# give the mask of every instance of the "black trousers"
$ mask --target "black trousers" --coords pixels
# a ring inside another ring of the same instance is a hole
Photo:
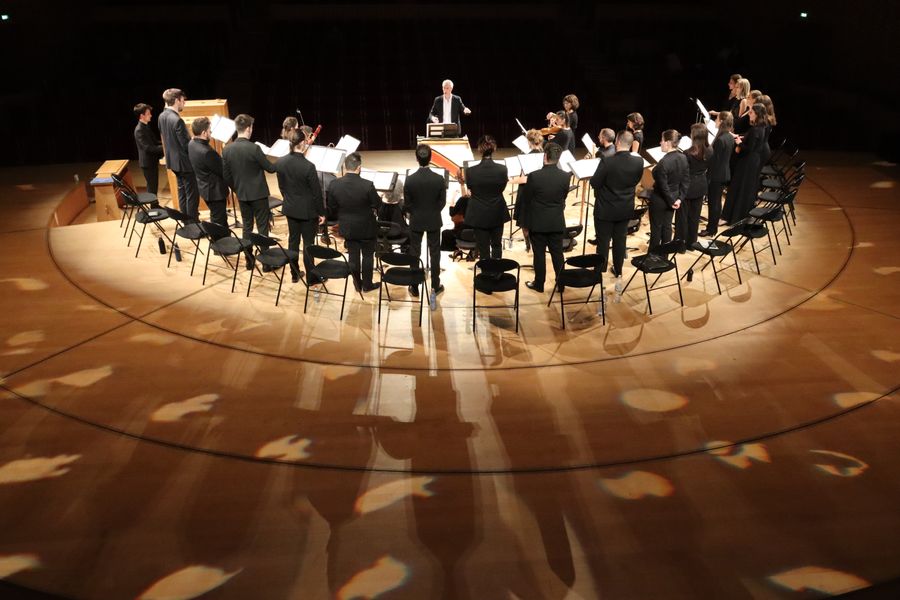
[[[154,194],[158,194],[159,168],[158,164],[151,167],[141,167],[146,181],[147,192]]]
[[[648,252],[656,254],[659,246],[671,241],[673,232],[672,225],[675,209],[670,208],[664,200],[651,197],[649,212],[650,218],[650,232],[651,233]]]
[[[480,258],[502,258],[502,237],[503,223],[495,228],[487,229],[474,229],[477,247],[479,252]]]
[[[194,172],[174,172],[176,177],[179,210],[187,215],[196,219],[199,218],[199,197],[198,186]]]
[[[431,284],[433,290],[440,286],[440,263],[441,253],[440,244],[441,232],[439,229],[425,232],[412,230],[410,233],[410,241],[409,254],[414,257],[418,258],[421,254],[421,246],[423,235],[427,234],[427,242],[430,260]]]
[[[228,226],[227,219],[227,204],[225,199],[220,199],[222,200],[206,201],[210,211],[210,221],[217,224],[227,227]]]
[[[288,227],[288,249],[299,253],[300,249],[300,240],[302,236],[304,249],[315,244],[316,238],[316,230],[318,222],[316,219],[295,219],[286,215]],[[312,258],[305,255],[303,256],[305,273],[310,273],[314,265]],[[292,274],[299,273],[299,260],[290,262],[290,267]]]
[[[727,184],[719,182],[710,182],[708,190],[708,220],[706,230],[709,234],[714,236],[718,230],[718,221],[720,220],[722,212],[722,194],[724,189]]]
[[[613,274],[618,277],[622,275],[623,264],[626,257],[628,219],[617,221],[608,221],[595,219],[594,224],[597,237],[597,248],[596,252],[602,256],[602,272],[605,272],[608,264],[609,246],[612,240],[613,268]]]
[[[555,275],[558,276],[563,267],[564,261],[562,246],[563,232],[541,232],[529,231],[533,256],[533,263],[535,275],[534,282],[536,286],[543,286],[546,278],[546,262],[545,251],[549,250],[550,255]]]
[[[268,206],[268,197],[256,200],[239,202],[241,212],[242,224],[242,237],[248,240],[253,230],[255,221],[257,232],[262,235],[268,236],[269,232],[269,228],[270,210]],[[252,249],[248,249],[245,253],[249,259],[252,255]]]
[[[700,198],[684,199],[679,210],[676,211],[675,220],[675,230],[677,239],[683,240],[688,248],[697,241],[698,237],[700,219],[702,207],[702,197]]]
[[[366,287],[371,287],[373,283],[372,279],[374,264],[374,252],[376,244],[376,239],[360,240],[345,239],[348,253],[348,260],[351,272],[355,280],[359,282]]]

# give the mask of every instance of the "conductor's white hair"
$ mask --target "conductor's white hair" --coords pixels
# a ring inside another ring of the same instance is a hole
[[[451,87],[452,88],[454,84],[453,83],[451,80],[447,79],[446,79],[441,83],[442,87],[449,84]]]

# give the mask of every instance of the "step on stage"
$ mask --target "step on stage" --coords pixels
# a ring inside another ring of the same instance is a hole
[[[76,598],[330,598],[780,598],[842,593],[900,577],[900,247],[900,196],[897,167],[877,163],[873,156],[811,153],[793,235],[775,264],[766,249],[757,275],[748,246],[739,256],[742,284],[731,269],[721,275],[721,296],[709,268],[683,284],[684,308],[674,287],[653,295],[650,315],[640,276],[616,304],[608,276],[605,326],[593,305],[567,307],[567,328],[561,329],[559,307],[524,286],[532,272],[522,269],[519,333],[511,309],[479,310],[472,332],[472,263],[442,260],[444,291],[418,327],[418,305],[394,303],[376,323],[377,292],[348,296],[344,320],[338,320],[340,300],[322,297],[303,315],[304,286],[287,282],[276,308],[274,277],[255,278],[249,298],[244,267],[231,294],[231,271],[214,255],[205,287],[199,270],[191,277],[190,244],[179,244],[185,259],[169,267],[149,235],[136,259],[116,221],[93,222],[85,212],[69,227],[49,227],[73,186],[72,173],[89,176],[96,164],[0,170],[2,333],[0,344],[0,575],[9,594],[35,591]],[[364,168],[412,167],[413,153],[363,153]],[[531,265],[521,240],[504,255]],[[580,218],[573,191],[567,216],[573,224]],[[278,217],[273,234],[287,240],[285,219]],[[629,246],[647,246],[643,230],[629,238]],[[683,271],[697,256],[677,257]],[[478,303],[504,302],[501,293]]]

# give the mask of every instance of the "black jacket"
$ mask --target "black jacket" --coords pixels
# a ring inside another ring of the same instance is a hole
[[[192,166],[189,159],[188,146],[190,139],[185,123],[177,111],[168,107],[158,116],[158,124],[165,150],[166,167],[175,172],[192,172]]]
[[[466,211],[465,222],[469,227],[484,229],[492,229],[502,225],[511,219],[503,193],[508,182],[508,171],[504,163],[495,162],[491,159],[483,159],[479,164],[467,169],[467,177],[466,184],[470,192],[471,198]]]
[[[571,152],[575,152],[575,140],[573,131],[570,129],[563,129],[554,135],[553,139],[545,141],[545,146],[550,143],[556,143],[564,150],[568,150]]]
[[[160,139],[153,131],[150,126],[139,121],[136,126],[134,132],[134,136],[138,152],[139,166],[143,168],[149,168],[157,166],[159,160],[164,154]]]
[[[459,126],[461,125],[461,117],[462,111],[466,108],[460,97],[452,93],[451,98],[451,121]],[[441,123],[443,120],[443,95],[439,95],[435,99],[431,110],[429,114],[429,123],[430,121],[430,116],[435,116]]]
[[[284,201],[282,208],[283,213],[289,218],[304,220],[315,220],[325,215],[325,209],[321,185],[314,165],[300,153],[292,152],[278,160],[275,164],[279,188]]]
[[[597,146],[597,158],[604,159],[610,158],[616,154],[616,150],[614,142],[605,148],[601,146]]]
[[[716,136],[712,144],[713,150],[713,154],[710,160],[708,168],[708,178],[711,183],[728,183],[731,179],[730,162],[734,149],[734,139],[730,132],[723,131]]]
[[[444,178],[426,167],[422,167],[407,177],[404,186],[404,208],[409,216],[409,226],[412,231],[429,231],[440,230],[442,226],[441,212],[446,203],[446,191],[444,185]]]
[[[222,160],[218,153],[210,146],[209,141],[199,138],[193,138],[188,145],[189,158],[197,178],[199,193],[207,202],[216,201],[224,201],[228,193],[228,189],[225,182],[224,177]]]
[[[622,221],[631,219],[634,211],[635,188],[642,178],[643,172],[643,158],[627,150],[617,152],[612,156],[601,160],[595,173],[590,180],[595,195],[594,214],[595,220],[610,221]]]
[[[223,154],[224,172],[225,181],[236,193],[239,201],[248,202],[268,198],[269,190],[264,171],[275,173],[275,167],[265,156],[260,147],[248,139],[239,137],[225,147]]]
[[[368,240],[377,238],[378,228],[375,212],[380,204],[380,198],[372,182],[362,178],[356,173],[348,173],[332,182],[327,191],[327,200],[329,213],[335,215],[339,223],[339,230],[344,239],[355,240]]]
[[[678,150],[674,150],[665,154],[653,169],[652,174],[654,181],[654,186],[650,202],[664,202],[669,209],[673,209],[675,201],[684,199],[688,190],[690,179],[688,162],[686,156]]]
[[[699,158],[688,152],[684,152],[688,160],[690,182],[684,198],[689,199],[699,199],[706,195],[708,190],[708,167],[711,160],[711,156],[707,154],[706,158],[702,158],[702,153]]]
[[[517,202],[521,203],[524,219],[523,225],[530,231],[542,233],[564,232],[566,227],[564,212],[566,199],[569,189],[570,174],[559,169],[556,164],[545,164],[542,168],[529,174],[526,182],[519,187]]]

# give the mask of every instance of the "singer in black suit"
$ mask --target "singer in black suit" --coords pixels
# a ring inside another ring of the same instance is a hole
[[[367,292],[379,288],[382,282],[373,283],[372,279],[374,263],[373,258],[378,230],[377,220],[375,214],[381,202],[373,183],[360,177],[361,157],[355,152],[347,156],[344,162],[345,174],[330,184],[326,194],[329,214],[335,215],[339,224],[339,232],[345,238],[348,255],[348,259],[355,287]]]
[[[243,226],[243,237],[249,240],[249,234],[253,232],[254,219],[258,233],[268,236],[269,230],[270,211],[268,203],[269,190],[265,172],[275,173],[275,167],[265,156],[260,147],[250,140],[253,130],[253,117],[242,113],[234,119],[238,136],[236,140],[227,145],[223,152],[224,174],[226,182],[236,193],[239,201]],[[251,251],[246,251],[248,271],[254,265]]]
[[[478,140],[478,149],[482,157],[479,164],[467,169],[465,182],[471,196],[465,215],[465,224],[475,230],[476,244],[481,258],[502,258],[502,226],[511,219],[503,193],[508,182],[508,171],[505,164],[493,161],[492,155],[497,143],[491,135],[485,135]]]
[[[558,144],[552,142],[546,146],[544,153],[544,167],[529,174],[527,182],[521,185],[518,192],[524,211],[533,254],[534,280],[526,283],[526,287],[538,292],[543,292],[546,275],[546,260],[545,251],[549,250],[556,278],[562,269],[564,261],[562,243],[566,225],[564,213],[566,199],[569,189],[570,174],[559,169],[557,165],[563,150]]]
[[[167,168],[175,173],[177,184],[177,194],[180,211],[196,219],[199,215],[199,199],[197,181],[189,158],[188,147],[190,139],[184,122],[179,114],[185,106],[186,96],[182,90],[175,88],[169,88],[163,94],[163,99],[166,104],[166,108],[160,115],[158,121],[164,147]]]
[[[723,190],[729,183],[731,179],[730,163],[734,148],[734,138],[731,133],[733,129],[733,114],[728,111],[720,111],[715,119],[718,131],[712,145],[712,153],[707,172],[709,184],[708,189],[708,219],[706,229],[698,234],[705,237],[713,237],[717,235],[719,220],[722,213],[722,196]]]
[[[442,86],[443,94],[435,97],[429,116],[430,121],[434,123],[454,123],[458,126],[461,136],[461,115],[467,115],[471,114],[471,110],[465,106],[460,96],[451,94],[454,86],[452,81],[448,79],[442,82]]]
[[[409,214],[410,243],[409,254],[415,257],[420,257],[423,234],[427,233],[427,241],[430,259],[431,286],[434,293],[440,293],[444,289],[440,282],[440,236],[443,223],[441,213],[446,203],[446,194],[445,179],[428,168],[432,153],[429,145],[419,144],[415,152],[419,168],[416,172],[408,176],[404,185],[404,209]],[[418,295],[417,286],[410,286],[410,294]]]
[[[304,134],[296,129],[288,133],[291,152],[278,160],[275,165],[279,187],[284,201],[282,211],[286,217],[289,231],[288,249],[299,253],[301,236],[305,247],[315,244],[317,227],[325,222],[325,209],[322,191],[315,167],[304,155],[307,148]],[[312,259],[304,255],[304,267],[307,274],[307,286],[321,282],[311,272],[314,266]],[[300,280],[299,261],[295,260],[290,263],[292,278],[294,284]]]
[[[134,108],[134,112],[138,119],[134,132],[134,136],[138,152],[139,164],[145,177],[148,192],[156,195],[158,192],[159,160],[164,154],[160,138],[153,131],[150,125],[152,118],[152,107],[143,103],[139,103]]]
[[[200,196],[204,198],[210,210],[210,220],[214,223],[227,227],[227,221],[226,198],[228,194],[228,188],[225,182],[222,160],[218,153],[210,145],[210,120],[206,117],[201,117],[194,120],[191,125],[193,137],[188,146],[190,160],[197,178]]]
[[[665,153],[653,170],[654,185],[650,200],[650,225],[651,233],[648,254],[658,254],[659,245],[672,241],[672,223],[675,210],[679,209],[688,189],[690,180],[688,160],[677,147],[680,136],[678,131],[670,129],[663,132],[660,146]]]
[[[610,242],[612,239],[613,257],[613,275],[621,278],[623,265],[626,255],[627,222],[634,216],[635,189],[643,174],[643,159],[630,151],[634,140],[633,133],[622,129],[615,137],[615,154],[601,160],[591,180],[591,186],[595,194],[594,213],[594,224],[597,237],[597,253],[602,256],[602,272],[607,268]]]

